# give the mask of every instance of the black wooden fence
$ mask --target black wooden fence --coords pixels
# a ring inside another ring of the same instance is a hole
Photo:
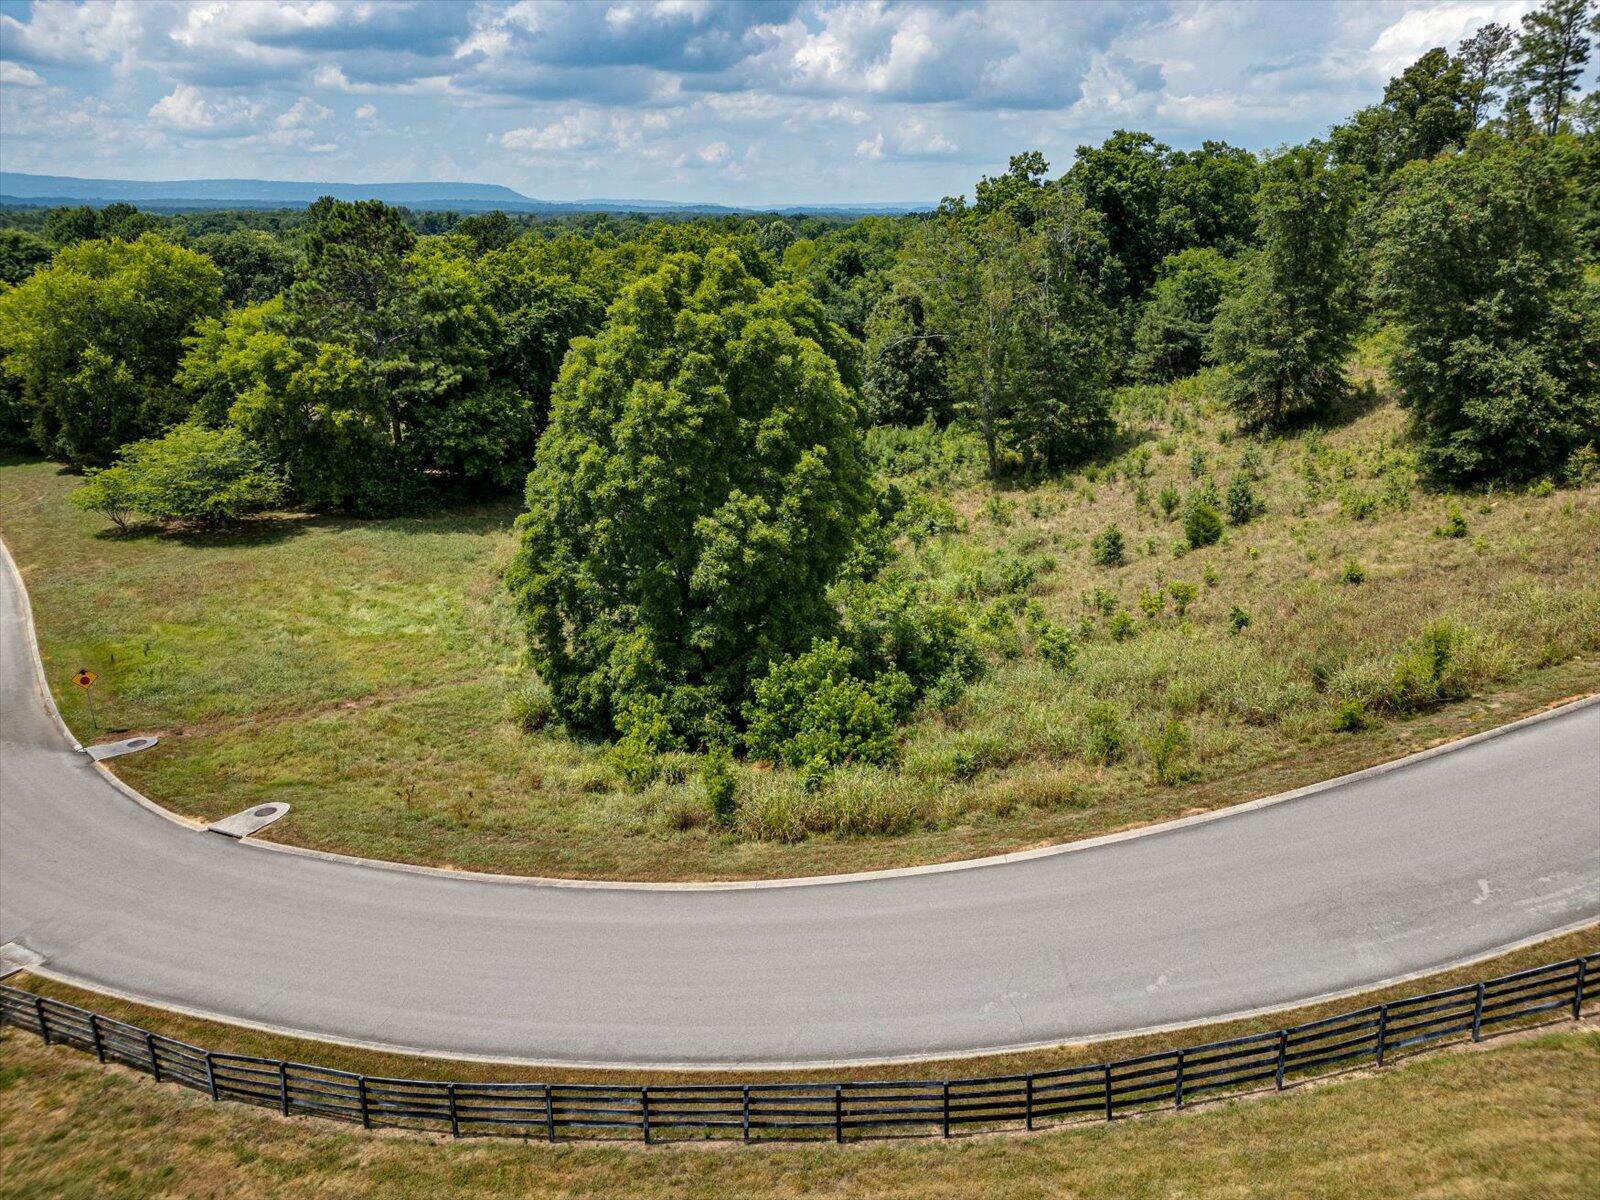
[[[668,1137],[821,1137],[840,1141],[872,1131],[950,1133],[957,1127],[1000,1128],[1116,1116],[1178,1106],[1219,1093],[1284,1087],[1286,1080],[1364,1063],[1380,1065],[1394,1052],[1450,1038],[1480,1038],[1497,1027],[1555,1012],[1581,1017],[1587,982],[1600,972],[1600,954],[1592,954],[1480,982],[1359,1009],[1293,1027],[1104,1063],[994,1077],[935,1080],[618,1085],[614,1084],[451,1082],[367,1076],[306,1064],[205,1050],[29,991],[0,985],[0,1022],[37,1034],[47,1043],[68,1044],[211,1096],[274,1107],[284,1114],[311,1114],[376,1125],[449,1131],[453,1135],[500,1133],[556,1140],[564,1135]]]

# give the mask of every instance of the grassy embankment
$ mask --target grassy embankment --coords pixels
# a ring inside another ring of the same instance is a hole
[[[553,726],[526,734],[507,717],[509,696],[526,681],[519,630],[497,577],[512,548],[512,504],[383,523],[290,515],[224,535],[115,537],[65,501],[77,480],[41,462],[0,467],[0,528],[29,580],[50,681],[74,730],[93,734],[70,670],[96,669],[99,733],[161,732],[160,748],[115,764],[125,779],[178,811],[210,819],[270,799],[294,805],[270,837],[351,853],[493,871],[664,879],[847,871],[1000,852],[1182,815],[1298,786],[1495,724],[1600,684],[1600,488],[1440,496],[1418,485],[1397,407],[1379,399],[1326,430],[1258,443],[1238,437],[1201,380],[1123,394],[1121,451],[1111,460],[1058,480],[994,492],[979,478],[971,441],[908,435],[893,456],[905,488],[947,502],[955,527],[898,547],[900,566],[978,611],[995,610],[989,673],[944,710],[924,709],[908,727],[897,767],[844,769],[811,793],[790,772],[740,768],[741,810],[733,832],[713,830],[693,761],[677,760],[644,792],[630,791],[600,746],[578,743]],[[1407,717],[1367,712],[1359,730],[1335,730],[1342,706],[1384,691],[1426,627],[1445,620],[1459,630],[1448,673],[1471,697]],[[1213,546],[1183,553],[1182,519],[1162,513],[1163,489],[1184,498],[1210,480],[1220,492],[1245,471],[1266,511]],[[1075,664],[1059,671],[1036,656],[1023,610],[1030,607],[1081,637]],[[1182,723],[1190,745],[1173,763],[1179,783],[1156,782],[1154,734],[1170,719]],[[1126,566],[1094,566],[1088,542],[1110,522],[1125,534]],[[1197,595],[1180,620],[1171,585],[1194,584]],[[1108,725],[1121,745],[1113,763],[1101,764]],[[1235,606],[1251,617],[1242,633],[1229,632]],[[1124,641],[1112,636],[1121,611],[1133,625]]]
[[[1375,1200],[1407,1196],[1550,1200],[1594,1195],[1600,1188],[1600,1033],[1591,1028],[1548,1032],[1325,1081],[1282,1101],[1230,1100],[1158,1117],[1034,1134],[847,1145],[678,1148],[578,1146],[373,1132],[209,1101],[197,1094],[98,1065],[78,1052],[6,1032],[0,1076],[0,1197],[61,1200],[143,1200],[147,1198],[363,1197],[422,1198],[513,1196],[616,1197],[828,1196],[935,1197],[1318,1197],[1322,1200]]]

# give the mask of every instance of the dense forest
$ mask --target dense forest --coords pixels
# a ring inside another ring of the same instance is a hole
[[[985,669],[983,617],[890,570],[890,545],[950,519],[937,500],[897,482],[895,455],[937,453],[921,431],[970,430],[996,488],[1052,476],[1121,450],[1116,389],[1214,372],[1243,439],[1307,428],[1350,400],[1352,351],[1362,333],[1388,329],[1386,371],[1408,411],[1419,464],[1434,488],[1583,484],[1600,477],[1600,95],[1578,93],[1599,17],[1586,0],[1550,0],[1515,28],[1488,24],[1454,49],[1434,48],[1389,83],[1381,99],[1312,142],[1259,153],[1214,140],[1184,151],[1127,129],[1079,152],[1063,174],[1032,150],[926,215],[861,219],[457,216],[322,199],[304,212],[149,214],[127,205],[5,212],[0,238],[0,443],[63,461],[87,476],[75,499],[125,529],[139,523],[206,528],[289,507],[388,518],[526,487],[518,555],[507,571],[539,678],[519,719],[616,741],[620,768],[645,778],[662,752],[705,751],[706,788],[719,812],[732,803],[731,755],[783,763],[817,781],[839,763],[886,761],[898,726],[918,703],[948,699]],[[1258,504],[1243,473],[1222,493],[1157,498],[1195,547],[1214,542]],[[1028,630],[1043,659],[1070,662],[1077,632],[1041,619]],[[1095,560],[1115,564],[1126,551],[1114,526],[1094,541]]]

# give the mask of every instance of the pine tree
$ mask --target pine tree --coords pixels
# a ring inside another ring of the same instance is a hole
[[[1589,0],[1547,0],[1540,8],[1524,16],[1521,35],[1515,54],[1515,74],[1517,83],[1537,111],[1543,132],[1551,136],[1559,131],[1570,94],[1577,90],[1589,56],[1591,33],[1598,17],[1590,8]]]

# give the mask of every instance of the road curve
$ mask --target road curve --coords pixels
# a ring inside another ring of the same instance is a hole
[[[0,571],[0,942],[19,941],[55,976],[161,1005],[313,1036],[434,1053],[545,1063],[624,1065],[791,1065],[955,1054],[1089,1038],[1287,1005],[1458,962],[1600,917],[1600,704],[1582,703],[1494,736],[1278,803],[1250,806],[1221,818],[1015,862],[807,886],[693,890],[558,886],[408,871],[290,853],[184,828],[131,800],[66,739],[40,694],[22,591],[7,564]]]

